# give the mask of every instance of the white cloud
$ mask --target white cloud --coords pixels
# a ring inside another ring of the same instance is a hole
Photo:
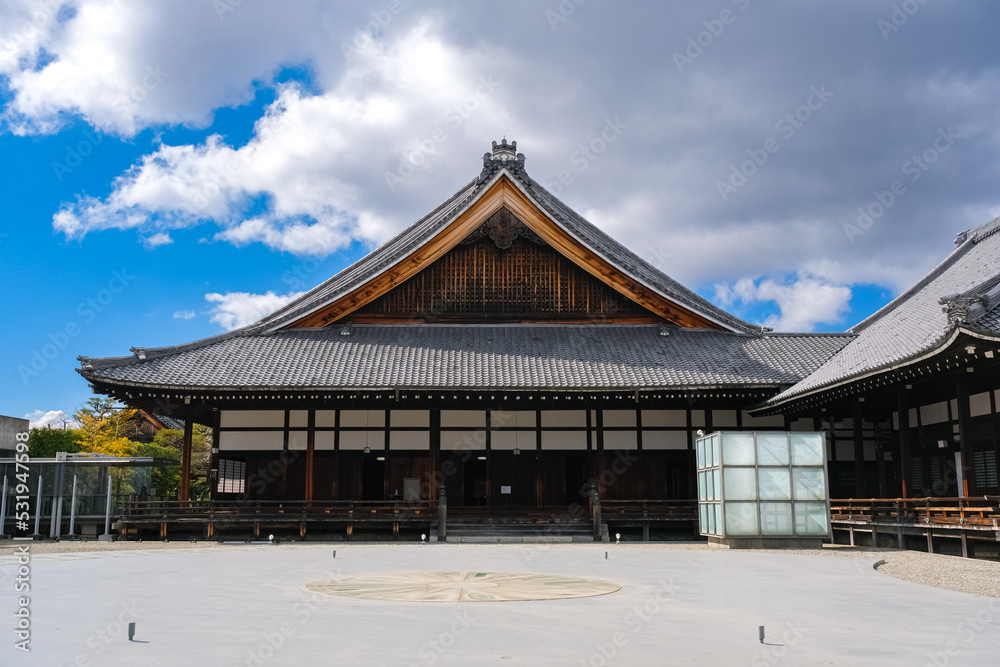
[[[780,282],[770,278],[759,280],[744,277],[732,285],[722,284],[716,285],[716,300],[724,307],[741,305],[745,307],[759,306],[770,302],[776,305],[780,314],[769,314],[763,324],[778,331],[810,332],[819,324],[841,323],[849,310],[849,304],[852,294],[850,287],[828,283],[815,277],[799,275],[795,280]]]
[[[240,292],[222,294],[218,293],[211,293],[204,295],[207,302],[218,304],[211,307],[211,320],[221,326],[228,331],[251,324],[301,295],[301,292],[278,295],[271,290],[264,294],[256,294]]]
[[[400,225],[384,213],[387,169],[372,161],[372,145],[394,157],[390,170],[397,171],[396,159],[413,162],[402,173],[420,172],[440,149],[432,139],[412,136],[416,128],[445,128],[446,103],[477,95],[479,121],[493,123],[504,116],[488,103],[489,92],[503,84],[482,79],[483,54],[473,58],[442,41],[431,22],[423,21],[391,43],[375,44],[354,59],[335,86],[324,92],[311,95],[295,83],[279,87],[277,98],[257,122],[252,139],[237,149],[215,134],[199,145],[161,146],[116,180],[113,192],[105,199],[81,198],[53,215],[53,228],[71,238],[80,238],[95,230],[136,228],[147,235],[147,244],[169,238],[164,230],[196,226],[208,220],[222,228],[213,238],[240,246],[255,243],[300,255],[327,255],[357,240],[373,245],[387,240]],[[262,201],[265,210],[248,218],[245,214]]]
[[[217,108],[248,102],[253,96],[253,82],[268,84],[280,63],[302,63],[316,55],[318,63],[343,61],[336,42],[327,31],[315,29],[325,5],[311,0],[297,2],[294,11],[276,11],[265,5],[243,3],[221,18],[212,2],[97,0],[6,0],[0,8],[0,76],[6,76],[13,97],[2,117],[10,129],[21,134],[57,132],[71,116],[78,116],[102,131],[130,137],[146,127],[165,125],[206,126]],[[355,10],[342,10],[348,18]],[[258,38],[266,28],[267,39]]]
[[[169,234],[165,232],[159,232],[148,237],[143,240],[144,245],[151,249],[164,245],[172,244],[173,240]]]
[[[49,428],[58,429],[67,428],[69,429],[76,428],[80,425],[74,419],[61,410],[52,410],[46,411],[40,410],[36,410],[23,416],[30,421],[30,428]]]
[[[194,311],[188,310],[178,310],[173,313],[173,318],[178,319],[188,320],[193,318],[197,315]]]

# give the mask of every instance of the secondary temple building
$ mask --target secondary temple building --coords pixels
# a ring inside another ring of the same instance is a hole
[[[162,348],[133,348],[129,357],[81,358],[80,372],[96,389],[131,406],[184,420],[188,439],[195,421],[215,429],[212,468],[214,497],[296,501],[433,500],[446,488],[450,507],[516,511],[586,503],[591,484],[606,501],[696,499],[694,441],[698,430],[825,430],[827,437],[832,496],[997,493],[997,354],[1000,337],[1000,224],[995,221],[962,236],[955,252],[926,279],[854,329],[844,334],[778,334],[736,318],[682,286],[596,228],[529,177],[515,143],[502,142],[484,156],[481,173],[386,244],[297,299],[252,325],[203,340]]]

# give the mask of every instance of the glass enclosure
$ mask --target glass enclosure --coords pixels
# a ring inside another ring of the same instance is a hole
[[[718,432],[696,439],[700,531],[702,535],[716,537],[771,537],[780,538],[803,537],[830,537],[830,530],[824,433],[815,432]]]

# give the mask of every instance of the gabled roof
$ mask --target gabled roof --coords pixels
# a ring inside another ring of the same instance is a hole
[[[605,390],[666,388],[765,387],[771,391],[800,381],[853,338],[844,334],[772,334],[730,315],[679,284],[604,234],[528,177],[523,168],[524,157],[504,142],[485,156],[481,175],[389,242],[293,302],[245,328],[182,345],[152,349],[132,348],[133,356],[95,359],[82,356],[80,373],[100,389],[124,388],[279,391],[289,389],[442,388],[513,388],[571,390]],[[344,314],[378,296],[378,289],[395,286],[472,233],[501,207],[509,210],[545,242],[602,281],[669,321],[684,320],[685,327],[665,324],[388,324],[345,324]],[[308,326],[316,318],[336,326]]]
[[[514,214],[523,214],[525,224],[548,241],[554,240],[548,232],[561,231],[584,253],[618,272],[640,289],[647,289],[683,310],[691,313],[700,326],[744,333],[761,333],[761,328],[732,316],[678,283],[612,239],[567,206],[529,177],[525,171],[523,154],[515,154],[516,141],[509,145],[504,141],[484,156],[484,166],[480,175],[431,212],[370,254],[304,295],[252,325],[253,331],[270,331],[294,325],[297,321],[357,292],[387,271],[407,265],[411,275],[427,264],[431,258],[420,253],[431,249],[431,244],[469,213],[475,211],[479,213],[453,238],[452,243],[457,243],[499,206],[517,206],[536,209],[540,216],[530,218],[530,211],[516,209]],[[486,200],[491,200],[494,209],[475,210]],[[374,298],[373,293],[363,293],[357,304]],[[617,288],[633,298],[637,295],[629,292],[619,283]],[[607,281],[607,272],[598,270],[597,277]],[[397,284],[401,281],[394,277],[388,284]],[[437,248],[438,256],[449,247]],[[594,267],[584,266],[588,270],[595,272]]]
[[[149,389],[240,390],[421,388],[600,390],[648,388],[774,387],[789,385],[803,378],[850,339],[842,334],[770,334],[762,336],[651,325],[618,325],[504,324],[500,325],[424,324],[420,325],[376,324],[312,329],[286,329],[267,334],[244,333],[197,347],[141,360],[134,356],[90,361],[83,374],[96,383]]]
[[[857,337],[802,381],[768,401],[767,406],[772,407],[907,364],[942,348],[952,341],[956,332],[963,330],[987,337],[1000,337],[1000,232],[1000,217],[975,229],[959,234],[954,251],[939,265],[915,285],[874,314],[848,331]]]

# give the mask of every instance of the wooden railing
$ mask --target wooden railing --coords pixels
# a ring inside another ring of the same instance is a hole
[[[831,521],[856,521],[872,523],[891,523],[941,525],[956,525],[1000,527],[1000,496],[982,496],[973,498],[935,497],[921,498],[907,498],[831,499]]]
[[[653,521],[686,521],[695,520],[697,515],[697,500],[601,500],[604,521],[624,520]]]
[[[125,523],[195,522],[236,523],[261,522],[274,523],[331,520],[349,522],[399,522],[432,520],[436,504],[430,501],[409,502],[397,501],[328,501],[318,502],[296,501],[157,501],[130,501],[121,517]]]

